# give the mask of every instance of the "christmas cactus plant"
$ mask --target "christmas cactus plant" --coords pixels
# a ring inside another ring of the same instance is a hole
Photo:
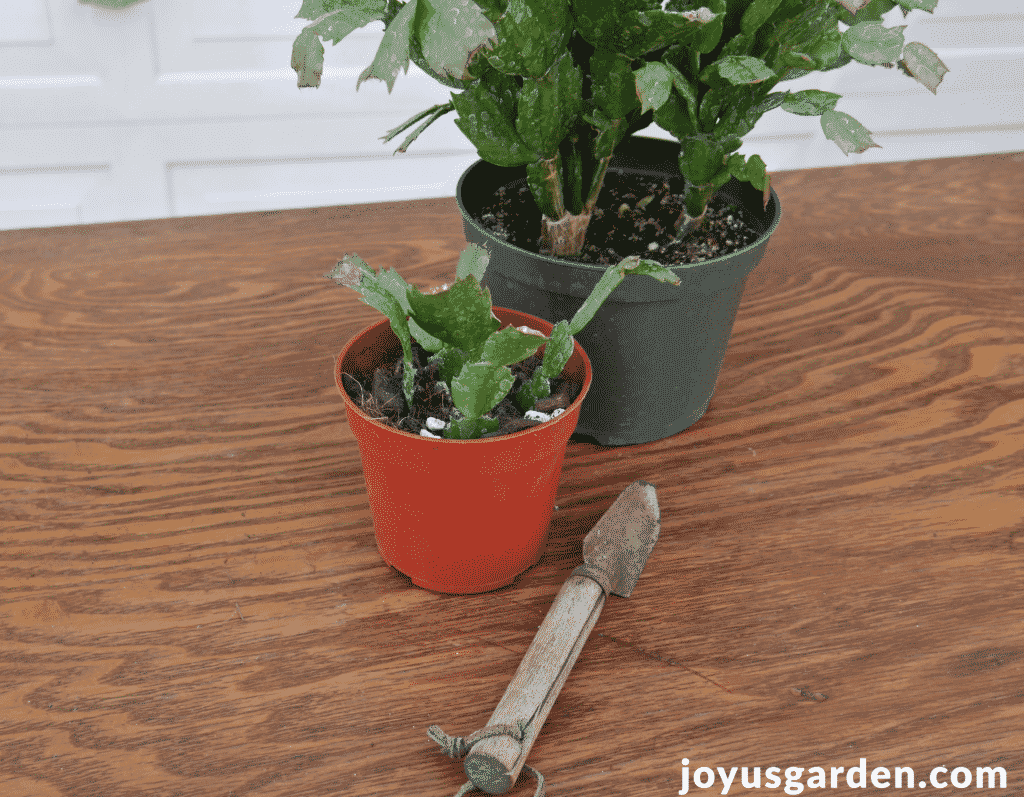
[[[444,434],[449,439],[475,439],[498,428],[499,419],[485,416],[512,390],[515,380],[508,366],[525,360],[546,344],[542,364],[512,398],[523,413],[532,410],[536,401],[550,395],[551,380],[560,376],[574,349],[573,335],[579,334],[626,274],[647,275],[678,286],[680,279],[656,262],[632,257],[608,268],[571,321],[559,321],[549,336],[525,326],[500,328],[500,322],[493,312],[489,290],[479,285],[489,261],[486,249],[472,243],[460,254],[454,285],[426,295],[409,284],[394,270],[373,271],[357,254],[346,254],[326,276],[361,293],[362,301],[386,315],[403,351],[403,390],[407,403],[412,405],[414,373],[412,339],[433,355],[431,361],[438,361],[440,377],[461,417],[454,418]]]
[[[433,121],[454,110],[457,124],[484,160],[499,166],[525,166],[529,189],[542,214],[541,242],[545,254],[578,256],[613,153],[624,137],[655,122],[680,141],[679,171],[685,178],[685,206],[674,227],[680,239],[699,227],[712,197],[731,177],[750,183],[770,197],[770,178],[761,157],[736,152],[763,113],[776,109],[820,118],[823,132],[847,154],[878,147],[865,127],[835,107],[841,96],[824,90],[772,91],[781,82],[844,66],[852,61],[899,69],[935,93],[948,68],[924,44],[904,41],[903,26],[885,27],[881,15],[900,5],[905,17],[913,8],[933,12],[936,0],[577,0],[305,0],[296,16],[310,21],[294,42],[292,60],[300,88],[320,86],[326,41],[336,45],[354,30],[377,20],[384,22],[384,35],[372,64],[358,77],[357,88],[368,78],[383,80],[391,92],[399,72],[412,62],[453,91],[449,102],[424,110],[382,137],[387,142],[419,122],[395,152],[403,152]]]

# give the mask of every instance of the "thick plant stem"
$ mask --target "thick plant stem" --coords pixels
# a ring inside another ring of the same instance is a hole
[[[578,257],[582,252],[587,232],[611,157],[609,156],[599,161],[590,192],[582,212],[577,215],[565,210],[562,198],[560,175],[555,170],[551,176],[552,194],[557,197],[557,210],[561,211],[561,216],[555,220],[547,216],[542,216],[541,244],[541,253],[561,257]]]

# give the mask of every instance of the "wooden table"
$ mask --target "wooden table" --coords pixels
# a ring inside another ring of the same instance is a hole
[[[683,765],[763,768],[810,768],[913,767],[918,782],[934,767],[1005,768],[1008,794],[1024,794],[1024,282],[1024,154],[778,173],[784,217],[746,291],[716,394],[703,421],[671,439],[627,449],[569,444],[547,555],[510,588],[469,598],[431,594],[383,564],[377,553],[358,451],[332,378],[332,361],[347,339],[379,315],[322,276],[345,251],[394,268],[421,286],[449,280],[465,240],[454,199],[0,232],[0,473],[0,793],[6,797],[181,797],[367,795],[448,797],[465,781],[460,764],[443,757],[424,732],[431,723],[464,735],[484,725],[563,580],[579,562],[581,539],[625,486],[640,477],[658,486],[663,534],[631,599],[611,598],[529,757],[555,797],[676,795]],[[513,794],[532,795],[533,780],[522,777]]]

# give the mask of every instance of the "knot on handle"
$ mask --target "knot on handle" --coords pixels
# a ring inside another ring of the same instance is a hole
[[[465,737],[451,736],[446,733],[437,725],[430,726],[427,731],[428,737],[440,746],[445,755],[453,759],[463,758],[475,743],[483,739],[499,736],[507,735],[519,742],[523,741],[530,722],[525,720],[519,720],[514,724],[497,724],[485,727]],[[525,764],[524,769],[534,776],[538,783],[533,797],[545,797],[544,777],[539,771]],[[461,787],[454,797],[462,797],[476,788],[471,779]]]

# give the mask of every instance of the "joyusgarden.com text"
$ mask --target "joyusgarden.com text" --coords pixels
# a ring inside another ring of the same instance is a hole
[[[951,769],[938,765],[918,774],[910,767],[876,767],[869,769],[865,758],[860,758],[858,765],[847,768],[842,766],[783,767],[773,766],[763,769],[759,767],[722,767],[700,766],[691,768],[689,759],[682,760],[682,787],[678,792],[679,796],[691,794],[694,790],[715,789],[726,796],[733,786],[749,789],[776,789],[782,786],[786,794],[797,795],[808,789],[872,788],[879,789],[981,789],[1006,790],[1007,778],[1005,769],[999,766],[957,767]]]

